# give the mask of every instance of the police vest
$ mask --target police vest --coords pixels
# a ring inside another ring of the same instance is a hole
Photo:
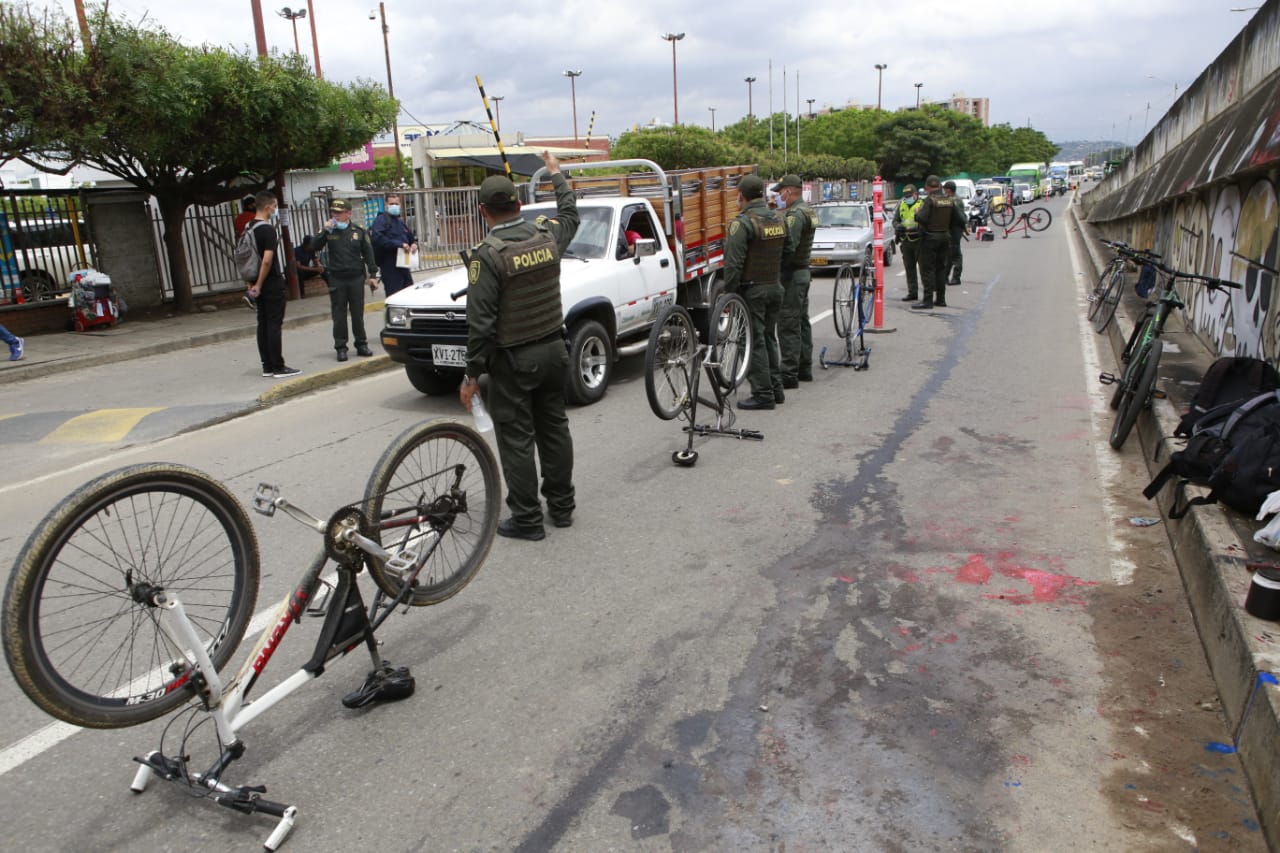
[[[922,224],[929,233],[944,233],[950,231],[955,200],[953,197],[937,196],[931,197],[932,203],[928,221]]]
[[[899,205],[897,217],[897,221],[904,229],[911,230],[917,228],[916,217],[916,212],[921,202],[918,198],[910,204],[904,200]]]
[[[547,231],[540,230],[527,240],[508,242],[489,234],[483,242],[494,252],[500,283],[496,328],[496,344],[500,347],[512,347],[546,338],[559,330],[564,325],[559,280],[559,259],[554,239]]]
[[[780,215],[775,211],[769,211],[764,215],[754,211],[746,211],[740,215],[750,220],[754,228],[755,235],[748,247],[741,280],[754,284],[780,284],[781,259],[785,243],[786,227]]]
[[[793,209],[796,215],[800,217],[802,225],[801,235],[797,246],[790,260],[790,269],[795,270],[805,269],[809,266],[813,241],[818,221],[816,213],[809,207],[799,202]]]

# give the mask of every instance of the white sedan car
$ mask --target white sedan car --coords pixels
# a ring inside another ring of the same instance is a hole
[[[873,242],[873,225],[871,204],[859,201],[839,201],[815,205],[814,210],[818,218],[818,226],[815,232],[810,261],[810,269],[835,268],[848,263],[860,269],[866,249]],[[886,209],[884,225],[884,264],[889,267],[892,263],[894,248],[891,216]]]

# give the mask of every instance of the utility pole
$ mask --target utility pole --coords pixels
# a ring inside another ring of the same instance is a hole
[[[673,97],[674,119],[674,126],[679,126],[678,111],[678,97],[677,76],[676,53],[676,42],[685,38],[685,33],[681,33],[667,33],[661,36],[663,39],[669,41],[672,47],[673,73]]]
[[[576,78],[582,75],[582,70],[564,70],[561,75],[569,78],[571,83],[571,92],[574,141],[576,146],[578,139],[578,130],[576,116]]]
[[[753,126],[752,89],[752,84],[758,79],[755,77],[749,76],[744,79],[748,86],[748,99],[749,103],[748,114],[748,131],[750,135]]]
[[[714,134],[716,128],[715,123],[715,117],[716,107],[707,107],[711,114],[711,128]]]
[[[496,118],[495,121],[497,129],[500,133],[501,128],[500,117],[500,101],[506,97],[504,96],[489,96],[490,101],[494,102]]]
[[[916,82],[918,83],[913,84],[917,91],[916,109],[919,110],[920,106],[921,98],[921,90],[923,83]]]
[[[877,110],[878,112],[882,110],[882,101],[881,97],[882,93],[882,81],[883,71],[888,67],[887,64],[878,63],[874,66],[878,73],[877,102]]]
[[[815,117],[813,110],[813,104],[816,99],[812,98],[807,98],[806,101],[808,105],[809,109],[809,117],[812,121]]]
[[[317,79],[323,79],[321,71],[320,55],[318,45],[318,41],[315,18],[312,0],[307,0],[311,33],[313,48],[315,68]]]
[[[384,50],[387,74],[389,96],[394,100],[394,94],[391,63],[389,51],[389,29],[386,22],[385,9],[385,2],[379,2],[379,12],[384,43]],[[399,185],[404,185],[402,157],[398,127],[398,118],[399,108],[397,103],[397,113],[393,120],[393,128],[397,173],[397,181]],[[371,11],[370,18],[374,16]]]

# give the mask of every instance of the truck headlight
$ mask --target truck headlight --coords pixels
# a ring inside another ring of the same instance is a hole
[[[408,320],[408,309],[404,307],[395,307],[389,306],[387,309],[387,322],[388,326],[399,327],[406,327],[409,325]]]

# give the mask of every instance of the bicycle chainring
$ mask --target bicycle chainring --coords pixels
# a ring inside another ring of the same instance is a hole
[[[356,506],[348,506],[337,510],[329,520],[324,539],[326,555],[338,564],[351,568],[358,568],[366,555],[356,543],[347,538],[347,533],[354,531],[367,538],[375,538],[375,532],[362,512]]]

